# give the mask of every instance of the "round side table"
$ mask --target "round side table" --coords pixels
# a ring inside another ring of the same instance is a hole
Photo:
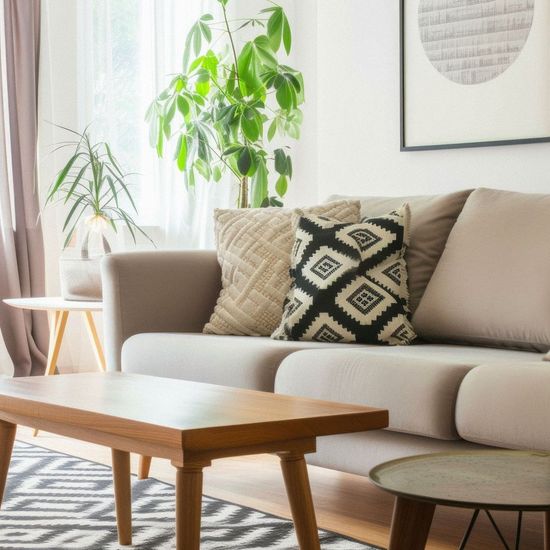
[[[481,511],[487,514],[504,549],[520,549],[522,513],[528,511],[544,511],[545,541],[545,550],[550,550],[550,453],[527,451],[489,450],[481,451],[449,453],[438,453],[409,457],[384,463],[372,469],[369,476],[373,483],[384,490],[396,495],[390,538],[389,550],[424,550],[436,505],[470,508],[475,511],[459,548],[464,549]],[[518,522],[514,547],[508,544],[490,513],[491,510],[518,511]]]
[[[105,371],[106,367],[104,354],[92,313],[103,311],[103,303],[90,301],[68,301],[58,297],[37,297],[30,298],[4,299],[6,304],[16,308],[31,310],[44,311],[48,312],[50,330],[49,349],[45,374],[47,376],[55,374],[57,362],[63,339],[68,318],[70,313],[82,313],[94,354],[96,362],[100,370]],[[38,434],[36,430],[34,435]]]

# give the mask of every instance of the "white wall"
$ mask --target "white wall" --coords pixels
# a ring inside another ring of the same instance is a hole
[[[318,163],[315,172],[311,171],[310,177],[319,181],[318,198],[323,199],[331,193],[399,195],[403,194],[442,193],[463,188],[484,186],[531,192],[550,192],[550,143],[541,144],[435,151],[399,152],[399,2],[395,0],[317,0],[318,78],[317,82],[318,148]]]

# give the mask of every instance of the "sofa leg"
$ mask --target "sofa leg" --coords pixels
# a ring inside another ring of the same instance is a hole
[[[147,479],[149,476],[150,467],[151,463],[151,457],[142,455],[141,454],[139,459],[138,474],[138,479],[141,480]]]

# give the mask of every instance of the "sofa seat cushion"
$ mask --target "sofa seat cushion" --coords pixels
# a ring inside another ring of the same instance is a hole
[[[317,350],[301,351],[291,355],[283,361],[277,373],[275,391],[279,393],[386,408],[390,410],[388,430],[446,440],[460,439],[455,424],[455,405],[458,391],[463,379],[472,368],[479,364],[482,357],[490,358],[492,352],[495,363],[507,361],[505,350],[485,350],[478,348],[461,348],[457,346],[441,346],[419,345],[405,348],[334,350]],[[517,351],[517,360],[527,362],[538,355]]]
[[[299,350],[315,348],[330,348],[341,347],[346,349],[360,347],[355,344],[329,344],[314,342],[291,342],[277,341],[264,337],[227,336],[187,333],[145,333],[133,336],[125,342],[122,352],[122,371],[128,372],[180,379],[267,391],[273,391],[275,374],[280,362],[288,355]]]
[[[466,375],[459,390],[456,411],[456,422],[459,435],[468,441],[507,448],[520,448],[550,451],[550,366],[546,363],[535,363],[519,364],[510,362],[504,364],[479,366]]]

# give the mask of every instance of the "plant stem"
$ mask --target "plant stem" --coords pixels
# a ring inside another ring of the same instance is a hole
[[[248,193],[248,177],[244,175],[240,181],[239,195],[238,208],[249,208]]]
[[[226,8],[224,4],[222,4],[222,8],[226,27],[228,33],[231,46],[234,60],[235,72],[237,80],[240,83],[236,50],[231,30],[230,31]]]
[[[239,178],[241,177],[239,173],[234,170],[230,165],[217,150],[212,147],[208,141],[203,140],[203,144],[204,142],[213,154],[214,153],[218,158],[233,174]]]

